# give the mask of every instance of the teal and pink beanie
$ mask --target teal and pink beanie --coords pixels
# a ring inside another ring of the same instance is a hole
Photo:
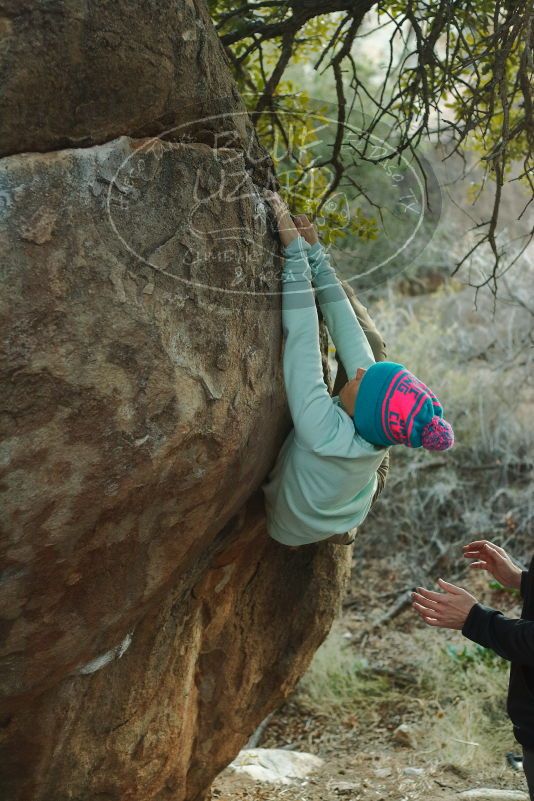
[[[382,447],[400,444],[413,448],[422,447],[428,450],[448,450],[454,443],[454,436],[452,428],[448,422],[443,419],[443,410],[437,399],[430,389],[401,364],[382,360],[370,366],[366,371],[361,381],[356,401],[353,420],[355,427],[362,437],[372,444]]]

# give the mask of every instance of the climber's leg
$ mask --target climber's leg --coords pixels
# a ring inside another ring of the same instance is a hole
[[[350,284],[342,280],[341,283],[353,308],[372,349],[374,357],[377,362],[385,360],[387,356],[385,343],[368,312],[366,307],[358,300]],[[332,394],[334,396],[338,395],[340,390],[348,380],[346,373],[337,353],[336,354],[336,359],[338,367],[333,389]]]
[[[385,455],[383,460],[377,470],[377,475],[378,481],[377,488],[374,495],[372,500],[371,507],[372,507],[382,492],[384,488],[389,470],[390,459],[389,458],[389,449]]]

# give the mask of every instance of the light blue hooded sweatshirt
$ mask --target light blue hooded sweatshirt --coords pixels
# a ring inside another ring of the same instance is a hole
[[[268,531],[271,537],[283,544],[297,546],[326,539],[333,534],[346,532],[360,524],[368,514],[377,485],[377,470],[387,451],[368,442],[359,435],[350,416],[343,408],[338,396],[331,397],[324,381],[319,338],[319,325],[312,280],[327,327],[348,377],[352,379],[358,367],[366,368],[375,362],[371,348],[353,309],[321,243],[311,245],[299,235],[283,250],[285,261],[282,273],[282,322],[284,337],[283,372],[287,398],[294,426],[282,446],[275,464],[263,485]]]

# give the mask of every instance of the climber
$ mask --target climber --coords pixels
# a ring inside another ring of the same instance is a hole
[[[293,547],[324,540],[347,544],[353,541],[355,528],[362,523],[385,482],[384,461],[392,444],[402,444],[412,448],[423,447],[429,450],[446,450],[454,443],[452,427],[444,420],[442,406],[429,389],[402,365],[387,361],[375,361],[372,350],[351,304],[319,239],[315,228],[303,214],[292,218],[286,205],[277,193],[265,190],[264,194],[274,213],[285,259],[282,275],[282,324],[284,336],[283,373],[289,407],[294,426],[280,449],[276,462],[263,485],[268,533],[278,542]],[[319,326],[312,283],[316,290],[322,314],[349,379],[336,396],[331,397],[324,381],[319,338]]]

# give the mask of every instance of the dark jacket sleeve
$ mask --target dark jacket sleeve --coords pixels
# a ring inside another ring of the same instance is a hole
[[[527,591],[527,582],[529,575],[529,571],[525,570],[523,570],[521,575],[520,592],[521,596],[523,599],[526,597]]]
[[[472,608],[462,628],[462,634],[471,640],[483,646],[491,649],[505,659],[520,665],[534,666],[534,621],[505,618],[501,612],[477,603]]]

